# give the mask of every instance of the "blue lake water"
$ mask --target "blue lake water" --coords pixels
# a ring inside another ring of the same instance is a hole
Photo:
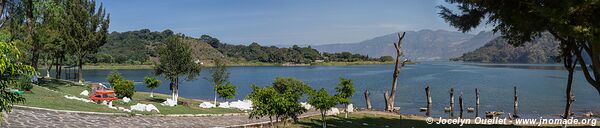
[[[565,105],[566,71],[560,69],[561,64],[548,64],[538,65],[532,64],[492,65],[446,62],[424,62],[414,65],[408,65],[401,69],[395,106],[401,106],[401,113],[408,114],[424,115],[424,112],[419,112],[419,108],[426,106],[425,86],[426,82],[430,83],[433,103],[431,115],[444,117],[449,115],[443,112],[443,108],[449,104],[449,91],[450,87],[455,87],[455,107],[458,107],[458,96],[463,93],[465,107],[475,107],[475,88],[479,88],[481,104],[479,114],[483,115],[484,111],[496,111],[513,112],[513,86],[517,86],[519,98],[519,113],[528,117],[548,117],[562,114]],[[383,91],[391,88],[393,65],[360,65],[358,66],[320,66],[298,67],[233,67],[229,68],[231,82],[236,85],[238,94],[234,100],[243,99],[251,90],[250,85],[266,86],[271,84],[276,77],[294,77],[305,82],[314,88],[324,88],[333,93],[340,77],[351,78],[357,91],[353,99],[355,107],[365,107],[363,91],[368,88],[374,109],[384,109]],[[600,112],[600,96],[596,90],[585,81],[581,72],[576,72],[573,87],[573,92],[576,97],[572,110],[578,114],[590,111],[596,113]],[[212,99],[214,95],[213,87],[209,81],[203,78],[209,76],[208,68],[205,68],[197,79],[183,82],[180,87],[180,96],[199,99]],[[118,70],[126,78],[140,83],[145,75],[153,75],[153,70]],[[85,70],[84,77],[86,81],[105,82],[107,74],[112,70]],[[155,92],[169,94],[168,81],[161,77],[163,83]],[[136,84],[136,91],[150,91],[142,84]],[[475,113],[469,113],[465,112],[465,117],[474,117]],[[454,114],[458,116],[458,108]]]

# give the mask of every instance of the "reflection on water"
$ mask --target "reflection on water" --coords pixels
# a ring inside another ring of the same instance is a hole
[[[471,63],[466,63],[465,65],[479,66],[483,67],[496,68],[513,68],[526,69],[545,70],[564,70],[564,68],[562,65],[558,64],[489,64]]]

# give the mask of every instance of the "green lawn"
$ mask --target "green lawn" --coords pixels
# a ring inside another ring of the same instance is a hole
[[[124,113],[126,112],[108,108],[107,106],[93,103],[88,103],[76,100],[66,99],[64,95],[76,96],[82,98],[88,98],[85,96],[78,95],[84,90],[90,90],[87,86],[75,84],[69,81],[41,79],[40,86],[34,86],[31,93],[25,93],[26,102],[18,104],[19,105],[64,110],[66,110],[100,112],[117,113]],[[201,101],[179,97],[180,105],[173,107],[169,107],[160,105],[165,99],[170,98],[170,95],[159,94],[155,93],[154,98],[150,98],[148,92],[136,92],[132,98],[132,101],[128,103],[124,103],[120,100],[114,101],[113,105],[127,108],[138,103],[152,104],[158,108],[161,114],[211,114],[234,113],[240,113],[242,112],[236,109],[213,108],[209,109],[199,108],[198,106],[201,102]],[[152,114],[148,112],[138,112],[134,111],[135,113],[146,114]]]

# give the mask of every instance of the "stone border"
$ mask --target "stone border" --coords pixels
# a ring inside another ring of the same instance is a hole
[[[65,110],[54,109],[35,107],[16,105],[15,105],[12,107],[22,109],[39,110],[68,113],[81,114],[103,115],[120,116],[133,116],[131,115],[138,116],[161,117],[200,117],[221,116],[233,116],[248,115],[248,113],[234,113],[214,114],[159,114],[147,115],[143,114],[123,113],[116,113],[96,112],[81,111]]]

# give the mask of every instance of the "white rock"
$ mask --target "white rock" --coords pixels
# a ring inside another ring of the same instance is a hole
[[[230,108],[229,102],[223,102],[219,103],[218,107],[223,108]]]
[[[301,102],[301,106],[307,110],[309,110],[313,108],[313,106],[305,102]]]
[[[89,91],[85,90],[81,92],[80,95],[84,96],[88,96],[89,95]]]
[[[145,106],[145,110],[149,112],[156,111],[156,112],[160,112],[157,107],[156,107],[152,104],[148,104]]]
[[[138,104],[131,106],[130,107],[131,110],[134,111],[132,110],[141,111],[145,111],[146,110],[146,106],[147,105],[143,104],[138,103]]]
[[[354,110],[353,104],[349,104],[346,109],[347,112],[353,112]]]
[[[122,111],[129,112],[133,112],[129,109],[125,109]]]
[[[161,105],[166,106],[172,106],[170,107],[177,105],[177,104],[174,100],[170,99],[168,99],[162,103],[161,104]]]
[[[65,98],[68,99],[76,100],[86,102],[92,103],[93,101],[86,99],[81,98],[73,96],[64,95]]]
[[[127,103],[131,101],[131,99],[127,97],[123,97],[125,98],[122,98],[123,102]]]
[[[118,110],[125,110],[125,108],[123,107],[117,107]]]
[[[217,106],[209,102],[204,102],[200,104],[199,107],[202,108],[213,108]]]
[[[108,106],[108,108],[115,109],[119,109],[116,107],[112,106]]]
[[[339,109],[334,107],[326,111],[326,115],[336,115],[340,113]]]
[[[241,101],[240,100],[233,102],[229,103],[229,107],[236,108],[242,110],[252,110],[252,102],[249,100],[245,100]]]

